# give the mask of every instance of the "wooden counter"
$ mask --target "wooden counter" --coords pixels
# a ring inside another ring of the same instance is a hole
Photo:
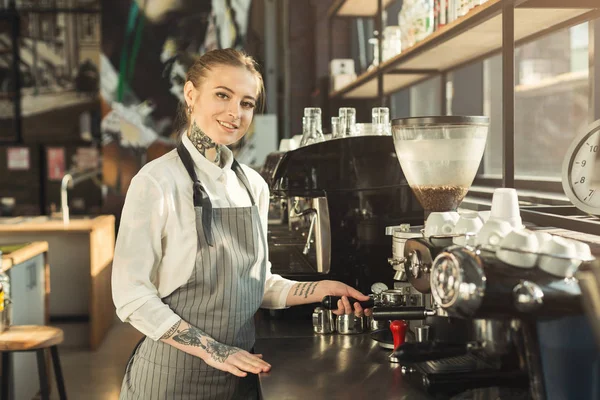
[[[98,347],[115,320],[115,312],[112,300],[111,285],[112,264],[115,242],[115,217],[111,215],[103,215],[87,219],[73,218],[67,226],[60,220],[48,220],[43,217],[33,218],[19,217],[14,221],[3,220],[0,224],[0,244],[6,244],[43,241],[48,242],[48,258],[52,280],[52,291],[50,295],[49,306],[50,323],[65,329],[65,345],[72,347],[87,347],[94,350]]]
[[[0,266],[0,271],[5,272],[14,266],[23,262],[40,254],[44,253],[48,251],[48,243],[44,241],[40,241],[38,242],[33,242],[28,244],[23,247],[19,247],[15,250],[10,252],[3,252],[2,254]],[[3,246],[0,246],[0,251],[2,251]]]
[[[0,233],[5,232],[90,232],[103,226],[108,223],[114,224],[115,218],[111,215],[103,215],[87,219],[81,219],[76,217],[70,220],[69,224],[65,225],[61,220],[56,219],[46,220],[45,216],[35,217],[22,217],[6,218],[5,221],[13,219],[16,223],[0,223]],[[19,222],[21,218],[26,222]]]

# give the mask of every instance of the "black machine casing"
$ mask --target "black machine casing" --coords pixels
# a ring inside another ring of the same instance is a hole
[[[383,282],[393,287],[393,271],[387,261],[392,238],[385,235],[385,227],[405,223],[416,225],[423,224],[424,211],[409,187],[398,161],[391,136],[360,136],[331,140],[307,146],[278,155],[276,162],[271,162],[270,170],[263,175],[270,184],[273,204],[287,199],[289,204],[297,200],[303,201],[325,197],[328,205],[330,238],[330,267],[327,273],[317,273],[311,254],[304,256],[299,245],[281,246],[284,241],[301,234],[284,224],[278,226],[270,225],[269,246],[273,272],[292,279],[303,280],[333,279],[342,281],[367,293],[374,282]],[[298,259],[303,266],[298,268]]]
[[[590,393],[597,393],[600,382],[594,367],[598,362],[598,354],[593,342],[591,330],[583,315],[581,291],[576,279],[551,275],[536,265],[531,268],[522,268],[500,261],[493,249],[466,247],[451,245],[443,250],[439,244],[420,238],[407,241],[404,254],[408,259],[406,271],[412,285],[416,285],[422,293],[432,293],[437,317],[428,317],[431,329],[428,343],[406,343],[393,353],[403,363],[409,364],[407,378],[428,392],[450,394],[490,386],[499,386],[508,391],[507,395],[494,397],[503,399],[524,398],[544,399],[589,398]],[[470,331],[460,324],[451,329],[451,321],[461,321],[473,327]],[[599,261],[584,261],[580,267],[584,269]],[[374,317],[378,319],[378,309],[374,307]],[[401,317],[402,309],[398,307],[397,318]],[[451,336],[460,340],[448,340]]]

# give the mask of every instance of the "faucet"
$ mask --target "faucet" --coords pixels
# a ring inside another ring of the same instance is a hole
[[[68,189],[72,189],[75,185],[81,182],[94,177],[103,171],[100,169],[94,169],[92,170],[84,171],[74,177],[72,176],[76,173],[66,173],[63,177],[61,183],[61,208],[62,214],[63,224],[68,225],[70,221],[68,201]]]
[[[69,217],[68,196],[68,189],[73,188],[74,184],[72,174],[68,173],[63,176],[61,183],[61,208],[62,214],[63,224],[68,225],[70,221]]]

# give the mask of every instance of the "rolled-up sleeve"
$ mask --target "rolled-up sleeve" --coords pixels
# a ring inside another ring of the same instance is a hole
[[[114,256],[112,278],[112,294],[118,317],[124,322],[128,322],[145,335],[154,340],[158,339],[181,318],[170,309],[161,299],[156,286],[157,270],[162,258],[162,243],[168,211],[165,202],[165,197],[160,186],[152,176],[139,173],[132,181],[128,190],[121,218]]]
[[[290,280],[282,277],[279,275],[271,273],[271,264],[268,260],[268,247],[266,250],[267,265],[264,295],[261,308],[274,309],[281,309],[287,307],[286,303],[288,294],[291,288],[297,281]],[[269,189],[267,184],[263,181],[262,189],[258,198],[258,203],[263,233],[266,243],[267,237],[269,202]]]

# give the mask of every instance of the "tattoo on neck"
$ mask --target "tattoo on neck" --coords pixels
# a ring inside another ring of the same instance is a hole
[[[240,349],[236,347],[227,345],[216,341],[199,329],[192,326],[187,327],[189,328],[177,332],[177,333],[173,338],[174,341],[182,344],[201,348],[209,354],[213,360],[220,362],[224,362],[229,356],[240,351]],[[204,337],[205,343],[201,342]]]
[[[206,157],[206,152],[208,149],[215,148],[216,152],[216,157],[214,161],[215,164],[220,165],[221,151],[221,146],[216,143],[207,135],[199,128],[195,121],[193,121],[188,134],[189,138],[192,143],[201,154]]]
[[[309,295],[313,295],[315,292],[316,288],[320,282],[301,282],[296,285],[293,295],[295,296],[302,297],[306,299]]]
[[[170,328],[161,338],[162,340],[167,339],[171,337],[177,330],[181,323],[181,320],[180,320]]]

